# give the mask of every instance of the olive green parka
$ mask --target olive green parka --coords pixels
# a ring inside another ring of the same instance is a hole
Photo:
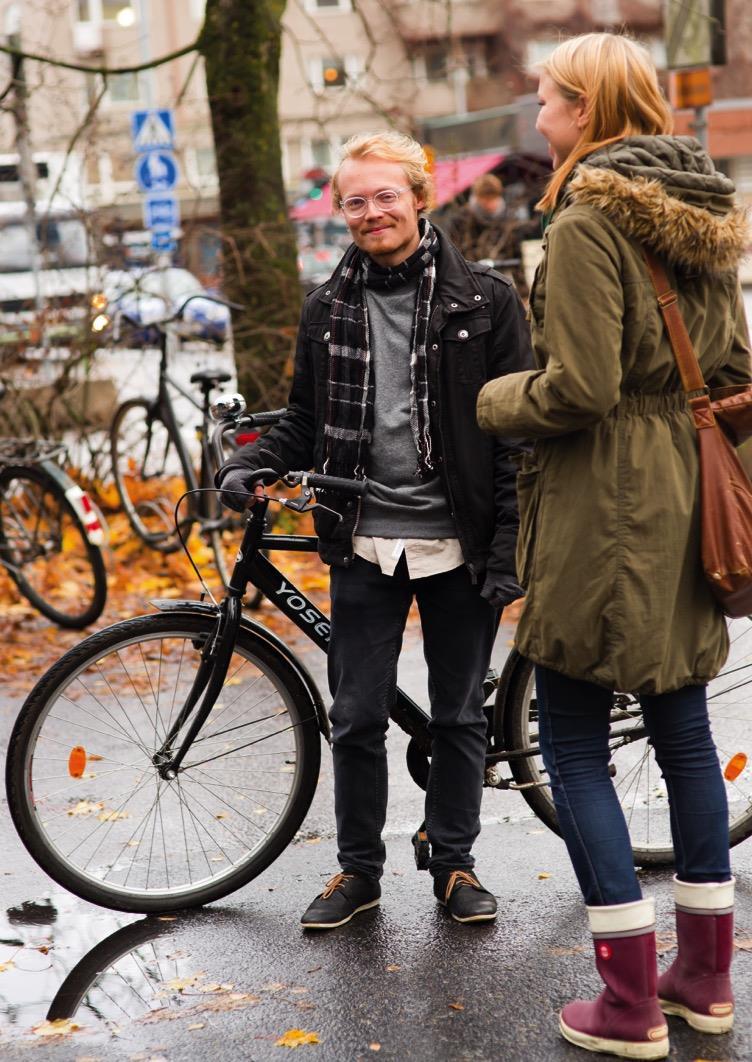
[[[485,385],[478,398],[479,424],[491,433],[533,440],[533,453],[525,456],[518,478],[520,526],[517,554],[518,578],[528,592],[515,643],[523,656],[566,675],[625,691],[653,694],[708,681],[719,672],[729,649],[725,622],[706,585],[700,563],[698,457],[694,429],[640,247],[648,244],[665,262],[708,386],[717,387],[750,381],[750,347],[737,273],[747,237],[746,215],[734,204],[734,185],[717,171],[696,140],[689,137],[627,137],[585,159],[576,169],[545,235],[544,253],[529,299],[537,369],[508,375]]]

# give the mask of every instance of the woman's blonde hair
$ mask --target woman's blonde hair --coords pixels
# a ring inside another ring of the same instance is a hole
[[[335,208],[341,207],[341,198],[338,186],[338,177],[341,166],[348,159],[357,159],[370,157],[398,163],[403,167],[410,187],[415,195],[424,199],[426,210],[431,206],[433,195],[433,181],[428,168],[428,160],[420,144],[409,135],[391,130],[381,132],[354,135],[343,145],[341,159],[332,178],[332,201]]]
[[[549,211],[555,207],[562,188],[580,159],[596,150],[627,136],[667,134],[673,130],[673,120],[670,108],[660,88],[655,65],[646,49],[635,40],[623,34],[607,33],[588,33],[563,41],[536,69],[548,74],[562,95],[572,103],[584,97],[586,104],[586,122],[577,143],[565,160],[557,167],[538,205],[539,209]]]

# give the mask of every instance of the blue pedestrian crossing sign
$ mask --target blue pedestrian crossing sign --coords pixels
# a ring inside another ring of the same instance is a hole
[[[178,167],[177,162],[173,155],[166,151],[151,151],[138,157],[135,169],[136,180],[140,191],[147,193],[169,192],[176,186],[178,178]]]
[[[180,213],[178,200],[174,196],[164,195],[160,196],[151,196],[144,201],[144,224],[146,228],[154,230],[165,230],[170,231],[179,227],[180,221]]]
[[[133,141],[136,152],[140,153],[144,152],[173,149],[175,137],[174,114],[171,109],[150,109],[133,111],[131,123]]]
[[[167,231],[158,230],[151,233],[151,245],[153,250],[166,253],[173,253],[177,247],[176,243],[172,236],[171,232]]]

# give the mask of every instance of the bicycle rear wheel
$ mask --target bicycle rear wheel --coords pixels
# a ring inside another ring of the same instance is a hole
[[[648,739],[639,733],[642,723],[640,704],[630,695],[617,695],[612,712],[610,738],[613,781],[631,834],[635,863],[644,866],[670,865],[674,861],[667,790]],[[731,651],[723,671],[708,686],[708,707],[712,730],[724,775],[729,807],[729,837],[732,847],[752,834],[752,619],[744,618],[729,622]],[[538,717],[533,664],[519,656],[504,699],[501,689],[495,715],[495,729],[508,749],[527,749],[538,745]],[[521,792],[533,811],[552,831],[560,832],[542,758],[537,755],[510,761],[511,772],[518,783],[545,783]]]
[[[35,466],[5,466],[0,472],[0,560],[21,592],[36,609],[59,626],[77,629],[94,622],[102,613],[107,594],[106,572],[101,550],[89,540],[82,522],[58,481],[42,468]]]
[[[85,900],[124,911],[164,912],[202,905],[234,891],[263,871],[291,841],[310,805],[319,773],[320,745],[315,708],[295,669],[263,635],[241,630],[220,697],[174,780],[163,780],[152,761],[191,687],[203,646],[216,629],[213,617],[187,613],[137,617],[98,632],[67,653],[36,685],[23,706],[10,738],[6,774],[8,800],[15,827],[33,858],[55,880]]]
[[[174,521],[174,506],[188,488],[190,473],[184,466],[180,453],[166,425],[153,411],[153,403],[146,399],[137,398],[124,402],[116,412],[110,434],[112,467],[115,483],[123,508],[134,531],[150,547],[165,554],[181,548]],[[180,521],[184,536],[188,533],[193,520],[192,516]],[[192,512],[191,503],[187,500],[188,511]]]

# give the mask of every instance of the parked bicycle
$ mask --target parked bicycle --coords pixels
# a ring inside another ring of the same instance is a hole
[[[117,492],[132,529],[150,548],[169,554],[180,548],[180,536],[186,537],[195,525],[212,550],[215,566],[223,584],[227,585],[242,526],[238,514],[222,510],[213,487],[217,467],[209,443],[211,424],[209,411],[211,391],[232,379],[229,372],[214,368],[201,369],[190,375],[190,382],[199,388],[200,402],[168,372],[169,360],[179,338],[178,332],[188,306],[196,299],[232,305],[201,292],[187,297],[172,316],[146,324],[123,310],[116,310],[116,325],[121,321],[142,332],[146,329],[156,334],[160,356],[157,397],[136,397],[123,402],[116,411],[110,433],[112,468]],[[176,414],[173,392],[182,396],[197,410],[201,418],[195,433],[200,446],[200,466],[196,469]],[[234,448],[256,437],[255,433],[242,433],[227,440],[228,447]],[[182,507],[179,524],[174,521],[174,506],[186,492],[191,492]],[[261,595],[253,595],[246,602],[247,607],[257,607]]]
[[[298,498],[259,498],[250,510],[226,595],[221,601],[153,601],[158,613],[123,621],[95,634],[70,651],[40,679],[23,705],[10,739],[6,775],[8,802],[15,826],[32,856],[53,879],[88,901],[128,911],[163,912],[202,905],[234,891],[260,874],[292,841],[309,808],[319,775],[321,735],[328,740],[329,724],[320,693],[301,660],[277,636],[242,612],[242,598],[250,582],[326,653],[329,635],[328,618],[261,552],[265,547],[280,550],[315,550],[313,536],[264,534],[265,509],[273,502],[301,512],[325,504],[330,491],[362,496],[366,483],[297,471],[282,475],[269,454],[269,466],[256,472],[256,481],[301,486]],[[490,788],[521,790],[534,812],[553,830],[558,828],[539,752],[537,711],[529,664],[512,651],[500,678],[490,672],[486,686],[489,738],[484,782]],[[612,772],[632,831],[635,861],[656,866],[671,860],[667,798],[638,709],[629,696],[616,695],[611,718]],[[747,620],[732,623],[733,653],[726,671],[711,685],[710,706],[715,736],[724,759],[729,799],[732,845],[752,832],[752,787],[746,756],[752,700],[744,695],[752,674],[752,631]],[[427,714],[399,689],[390,716],[410,736],[406,765],[417,784],[425,789],[431,748]],[[242,416],[242,400],[223,399],[216,410],[224,417],[212,435],[217,459],[223,438],[280,414]],[[423,827],[413,837],[418,867],[427,866],[428,841]]]
[[[39,611],[54,623],[67,628],[82,628],[94,622],[103,612],[107,594],[106,571],[101,548],[106,538],[103,518],[90,498],[67,474],[61,464],[66,452],[64,445],[44,440],[2,439],[0,443],[0,562],[25,598]]]

